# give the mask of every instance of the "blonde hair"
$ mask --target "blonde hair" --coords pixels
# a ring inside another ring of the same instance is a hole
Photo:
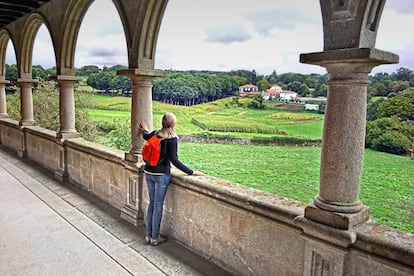
[[[178,137],[175,131],[176,122],[177,122],[176,116],[172,113],[167,112],[167,113],[164,114],[162,120],[162,128],[159,132],[159,136],[163,137],[161,138],[166,138],[168,139],[173,138],[177,138]]]

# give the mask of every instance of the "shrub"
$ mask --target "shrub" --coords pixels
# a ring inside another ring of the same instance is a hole
[[[405,122],[401,122],[398,117],[392,117],[388,118],[383,118],[372,121],[367,122],[366,135],[366,147],[372,148],[381,151],[399,154],[405,154],[407,149],[411,148],[414,141],[414,127],[412,124]],[[382,146],[381,143],[385,143]]]
[[[37,125],[54,131],[58,131],[60,126],[59,119],[59,92],[56,88],[56,83],[49,81],[40,81],[37,86],[33,91],[33,105],[34,119]],[[85,108],[94,106],[91,95],[91,93],[76,91],[74,96],[76,109],[75,110],[76,129],[84,139],[91,141],[95,141],[98,133],[96,125],[90,118]],[[11,119],[20,120],[20,98],[18,93],[8,96],[7,101],[8,113]]]
[[[118,119],[114,119],[114,124],[115,128],[108,133],[107,138],[108,138],[105,143],[105,144],[111,147],[114,147],[121,150],[128,151],[131,147],[131,128],[130,119],[124,122],[122,122]]]
[[[402,133],[395,131],[388,131],[375,138],[372,142],[372,147],[377,150],[384,152],[387,152],[401,155],[406,154],[407,150],[407,149],[411,148],[412,144],[412,141],[406,136]]]
[[[248,106],[249,107],[255,109],[265,109],[266,106],[264,98],[262,95],[254,95],[254,96],[251,102]]]

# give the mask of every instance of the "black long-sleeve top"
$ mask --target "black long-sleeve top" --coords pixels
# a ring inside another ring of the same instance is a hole
[[[177,152],[178,148],[178,138],[172,138],[170,139],[163,139],[160,141],[161,145],[160,150],[160,157],[157,166],[152,166],[148,164],[145,165],[144,170],[145,172],[155,174],[171,174],[171,162],[176,167],[185,173],[189,175],[193,174],[193,170],[189,168],[180,161],[179,161]],[[143,133],[143,138],[146,140],[150,139],[152,136],[156,134],[155,130],[151,132],[145,131]]]

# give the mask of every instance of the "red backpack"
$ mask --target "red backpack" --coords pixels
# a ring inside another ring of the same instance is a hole
[[[156,132],[151,138],[147,140],[143,147],[142,152],[142,156],[144,161],[148,164],[152,166],[156,166],[158,163],[160,157],[161,145],[160,143],[162,139],[157,136]]]

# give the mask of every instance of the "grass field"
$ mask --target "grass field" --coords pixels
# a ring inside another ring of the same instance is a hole
[[[320,147],[290,147],[230,145],[186,143],[181,142],[179,146],[179,158],[193,169],[203,171],[210,175],[271,193],[290,198],[306,203],[310,203],[318,193],[319,181]],[[406,157],[388,154],[368,149],[365,151],[364,168],[361,183],[360,200],[370,208],[371,218],[382,224],[408,232],[414,233],[414,161]]]
[[[188,143],[181,142],[179,150],[180,159],[195,170],[200,170],[210,175],[271,193],[308,203],[318,194],[319,180],[320,147],[290,147],[231,145]],[[322,136],[323,118],[320,114],[289,112],[282,110],[255,110],[239,107],[228,107],[229,99],[225,99],[212,103],[188,107],[167,105],[157,102],[153,103],[154,128],[160,128],[161,115],[168,111],[176,114],[178,119],[177,132],[181,134],[192,134],[206,131],[192,123],[193,118],[210,128],[224,126],[231,130],[238,128],[250,129],[254,127],[266,130],[261,132],[230,132],[223,128],[218,131],[209,132],[238,137],[271,137],[276,135],[271,128],[286,132],[288,136],[318,138]],[[371,218],[382,224],[408,232],[414,233],[414,161],[406,157],[383,153],[366,149],[365,154],[360,196],[361,201],[370,208]],[[89,110],[91,117],[97,121],[112,121],[116,118],[126,121],[130,115],[130,98],[118,97],[96,96],[95,100],[99,109]]]
[[[153,107],[154,127],[159,128],[162,115],[166,112],[173,112],[177,117],[178,122],[177,131],[181,134],[193,134],[206,131],[192,123],[192,118],[206,126],[207,130],[213,133],[226,135],[229,133],[235,137],[271,137],[276,135],[280,132],[286,133],[289,137],[320,138],[322,134],[323,124],[323,115],[312,113],[306,113],[288,112],[284,110],[261,110],[249,109],[242,107],[226,107],[231,101],[231,97],[211,103],[203,104],[191,107],[187,107],[171,105],[158,102],[153,102]],[[95,121],[103,121],[110,122],[117,119],[126,121],[130,115],[131,98],[125,97],[112,97],[101,95],[94,95],[94,99],[96,103],[96,109],[90,109],[89,113]],[[250,132],[246,131],[249,128]]]

